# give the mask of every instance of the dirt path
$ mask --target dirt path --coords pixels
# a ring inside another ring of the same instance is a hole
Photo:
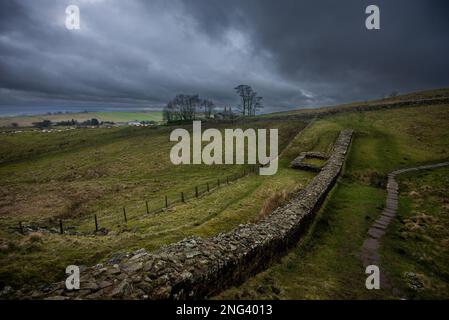
[[[439,164],[425,165],[411,168],[396,170],[388,174],[386,206],[379,218],[374,222],[368,231],[368,236],[364,242],[362,248],[362,261],[365,268],[369,265],[374,265],[379,266],[380,270],[380,282],[381,288],[392,288],[394,296],[398,294],[398,290],[392,287],[385,272],[380,267],[380,261],[379,249],[380,241],[386,232],[389,224],[395,218],[398,207],[398,184],[395,179],[397,175],[410,172],[428,169],[440,168],[449,165],[449,162],[437,163]]]

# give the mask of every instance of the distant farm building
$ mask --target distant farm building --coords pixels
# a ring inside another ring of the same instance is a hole
[[[237,115],[233,113],[233,112],[231,107],[228,108],[226,106],[222,112],[218,112],[214,114],[214,119],[220,120],[233,119],[237,116]]]

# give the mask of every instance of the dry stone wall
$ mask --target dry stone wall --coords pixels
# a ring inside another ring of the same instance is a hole
[[[311,112],[292,114],[288,114],[288,116],[280,115],[274,115],[265,119],[274,120],[287,120],[291,121],[293,119],[307,121],[316,118],[323,118],[331,116],[342,113],[351,112],[371,111],[382,110],[394,109],[401,108],[408,108],[420,106],[425,106],[442,105],[449,104],[449,97],[438,97],[440,98],[435,98],[411,100],[393,102],[372,104],[366,105],[357,105],[348,107],[338,108],[329,107],[316,110],[315,112]],[[259,119],[264,120],[264,117]]]
[[[319,172],[322,168],[322,166],[319,166],[315,165],[305,162],[307,158],[308,159],[316,159],[327,160],[328,158],[325,154],[318,152],[302,152],[301,154],[290,163],[290,167],[293,168],[297,169],[301,169],[309,171]]]
[[[206,239],[196,238],[188,238],[174,244],[165,246],[153,253],[148,253],[142,249],[128,255],[114,257],[107,263],[81,270],[81,289],[76,291],[67,291],[63,282],[57,283],[38,291],[31,292],[29,298],[70,299],[76,298],[87,299],[196,299],[207,298],[229,286],[237,284],[267,267],[298,242],[327,194],[334,184],[342,168],[346,154],[351,142],[352,131],[347,130],[340,133],[329,159],[318,175],[292,200],[286,205],[277,209],[258,223],[241,225],[230,232]]]

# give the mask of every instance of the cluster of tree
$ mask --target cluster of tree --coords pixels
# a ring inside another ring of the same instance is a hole
[[[192,95],[179,94],[172,100],[167,103],[163,110],[163,119],[168,122],[187,121],[191,121],[197,118],[199,111],[203,111],[204,117],[207,118],[212,118],[215,110],[215,105],[210,99],[201,99],[198,94]],[[251,86],[247,85],[240,85],[234,88],[241,99],[241,103],[239,106],[239,110],[243,116],[253,116],[263,108],[262,97],[258,96],[257,92],[253,90]]]
[[[143,125],[155,125],[156,123],[155,121],[151,120],[144,120],[139,122]]]
[[[62,121],[56,123],[56,126],[71,126],[78,125],[78,121],[73,119],[72,120]]]
[[[191,95],[179,94],[164,107],[163,112],[163,116],[164,120],[168,122],[183,121],[190,121],[196,119],[201,108],[204,110],[204,114],[206,118],[211,118],[215,107],[214,103],[210,100],[206,99],[202,99],[197,95]]]
[[[45,120],[38,122],[33,122],[33,126],[43,129],[43,128],[47,128],[53,125],[58,126],[72,126],[76,125],[87,126],[97,126],[103,123],[98,120],[99,119],[93,118],[88,120],[87,120],[80,123],[76,120],[72,119],[73,120],[61,121],[60,121],[54,124],[49,120]]]
[[[74,119],[65,121],[61,121],[56,123],[56,126],[79,126],[77,125],[86,126],[97,126],[101,124],[107,124],[103,122],[101,122],[96,118],[92,118],[82,122],[81,123]]]
[[[201,102],[201,104],[204,110],[204,114],[206,118],[212,118],[214,112],[215,106],[213,102],[211,100],[207,99],[203,99]]]
[[[87,120],[81,123],[81,125],[92,126],[97,126],[101,124],[99,120],[95,118],[91,118],[93,119]]]
[[[52,124],[53,123],[49,120],[42,120],[44,121],[35,122],[31,123],[34,124],[32,125],[38,128],[47,128],[51,126]]]
[[[263,108],[262,101],[263,98],[257,95],[257,92],[252,89],[250,85],[240,85],[235,88],[237,93],[241,99],[241,104],[238,106],[243,116],[247,115],[252,116],[256,115],[256,112]]]
[[[65,112],[59,111],[55,112],[47,112],[47,115],[60,115],[64,113],[68,114],[69,113],[71,112],[67,111]]]

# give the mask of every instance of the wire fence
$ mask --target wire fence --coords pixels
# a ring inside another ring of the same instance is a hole
[[[57,233],[64,235],[88,235],[104,233],[115,226],[126,226],[129,222],[165,212],[169,209],[179,204],[187,203],[189,201],[200,198],[234,182],[249,175],[257,174],[259,167],[258,165],[250,165],[244,169],[242,173],[235,174],[193,186],[192,190],[188,191],[181,191],[178,196],[168,195],[163,196],[159,205],[151,205],[149,201],[144,200],[140,208],[136,209],[131,212],[128,207],[123,207],[117,212],[107,215],[93,214],[90,218],[86,217],[83,222],[70,219],[53,219],[48,223],[27,223],[20,221],[17,227],[11,227],[23,235],[30,232],[39,231]],[[143,210],[138,214],[134,213],[138,210]],[[83,225],[84,231],[78,230]],[[91,230],[85,231],[86,226],[92,226],[87,228]]]

